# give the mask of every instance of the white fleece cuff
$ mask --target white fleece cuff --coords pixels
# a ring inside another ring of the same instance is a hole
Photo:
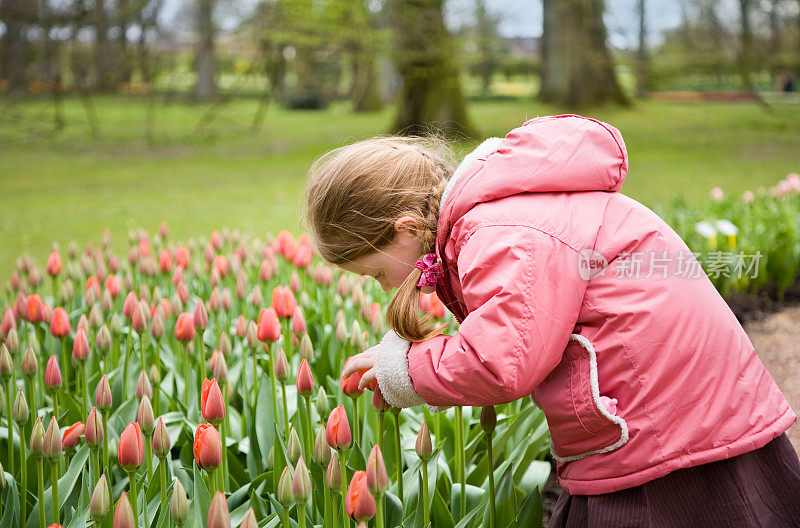
[[[389,330],[376,347],[377,351],[374,367],[376,378],[382,394],[387,403],[394,407],[403,408],[411,407],[425,404],[425,402],[414,389],[409,373],[407,353],[412,343],[401,337],[393,330]]]

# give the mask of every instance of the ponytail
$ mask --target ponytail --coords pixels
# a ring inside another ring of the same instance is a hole
[[[417,342],[432,338],[446,330],[445,324],[433,325],[429,324],[432,315],[428,313],[422,316],[420,314],[420,289],[416,286],[422,272],[419,268],[415,268],[400,286],[387,307],[386,317],[387,325],[403,338],[413,342]]]

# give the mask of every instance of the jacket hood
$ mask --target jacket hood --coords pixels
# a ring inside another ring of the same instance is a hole
[[[576,115],[567,114],[534,118],[508,133],[504,138],[493,137],[486,140],[465,158],[455,171],[441,198],[438,231],[446,237],[451,225],[476,204],[525,192],[597,191],[618,191],[621,187],[628,170],[628,157],[622,135],[615,127],[597,120]]]

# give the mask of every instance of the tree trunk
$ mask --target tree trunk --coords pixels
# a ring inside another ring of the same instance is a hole
[[[649,67],[646,37],[646,19],[645,15],[646,11],[645,0],[637,0],[637,7],[639,18],[639,28],[637,58],[637,97],[644,98],[649,90]]]
[[[617,79],[612,58],[606,44],[607,35],[603,17],[603,0],[544,0],[543,71],[542,85],[539,96],[544,102],[577,107],[585,107],[610,101],[625,105],[630,101],[622,91]]]
[[[197,26],[199,37],[199,46],[195,61],[195,68],[197,79],[194,88],[194,95],[196,99],[203,101],[214,99],[218,95],[215,79],[215,55],[214,38],[215,34],[212,20],[213,0],[198,0],[197,9]]]
[[[112,89],[114,84],[111,78],[112,69],[111,66],[111,57],[107,35],[108,29],[108,22],[104,0],[95,0],[95,11],[94,15],[95,35],[95,52],[94,56],[95,62],[95,90],[107,91]]]
[[[442,12],[443,0],[393,0],[391,5],[395,27],[395,60],[403,81],[397,112],[392,128],[397,132],[410,135],[430,133],[432,128],[448,135],[477,135],[468,120],[452,44],[451,37],[444,26]]]
[[[0,67],[0,78],[8,82],[9,89],[13,91],[24,90],[27,84],[27,52],[28,46],[25,31],[30,8],[27,0],[3,0],[0,4],[0,19],[5,23],[6,29],[3,39],[2,53]]]
[[[122,83],[130,83],[132,71],[131,62],[128,55],[128,45],[127,32],[130,15],[130,4],[129,0],[117,0],[118,10],[120,16],[119,25],[119,37],[118,41],[120,50],[120,61],[118,71],[118,80]],[[146,6],[146,1],[144,5],[140,6],[139,11],[141,16],[141,12]]]
[[[750,7],[750,0],[739,0],[741,24],[739,60],[739,70],[743,88],[748,91],[754,91],[751,75],[752,34],[749,15]]]

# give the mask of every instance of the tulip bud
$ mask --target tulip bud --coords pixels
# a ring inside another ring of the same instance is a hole
[[[416,440],[415,449],[418,456],[421,460],[426,461],[431,457],[432,451],[432,443],[427,422],[424,420],[422,426]]]
[[[272,307],[269,307],[262,310],[258,318],[257,336],[260,341],[265,342],[272,342],[277,341],[281,334],[280,324],[276,310]]]
[[[340,343],[345,343],[347,339],[347,332],[346,325],[343,319],[336,324],[335,329],[335,336],[336,340]]]
[[[32,345],[28,345],[28,346],[20,364],[23,374],[30,379],[35,376],[38,369],[38,362],[37,355]]]
[[[96,449],[100,447],[104,438],[104,431],[101,418],[98,414],[96,407],[93,407],[88,416],[86,422],[84,435],[86,444],[90,446],[91,448]]]
[[[55,417],[51,417],[51,420],[45,433],[44,437],[43,452],[45,457],[52,462],[58,461],[60,459],[62,452],[62,439],[58,424]]]
[[[285,508],[290,508],[293,502],[292,489],[292,479],[289,468],[288,466],[283,469],[278,485],[277,493],[276,493],[278,502]]]
[[[36,458],[42,458],[44,455],[44,445],[45,431],[40,418],[37,418],[32,431],[30,442],[30,450],[32,455]]]
[[[313,347],[309,336],[306,332],[301,339],[299,353],[301,358],[308,360],[312,360],[314,352]]]
[[[102,315],[100,310],[100,306],[98,304],[94,304],[90,312],[88,320],[91,328],[95,329],[100,327],[102,323]]]
[[[486,434],[491,434],[494,430],[496,426],[497,420],[496,410],[494,406],[488,406],[482,408],[480,419],[481,426]]]
[[[365,392],[365,389],[358,388],[361,380],[362,371],[357,371],[347,377],[340,377],[340,383],[342,392],[346,395],[354,398],[359,396]],[[345,362],[345,366],[352,360],[353,356],[349,356]]]
[[[13,405],[12,414],[13,420],[21,427],[22,425],[27,423],[29,416],[29,409],[23,390],[18,387],[16,398]]]
[[[113,528],[134,528],[136,525],[136,520],[131,506],[127,496],[127,492],[123,491],[116,506],[113,518]]]
[[[193,451],[195,459],[199,467],[206,469],[210,468],[213,469],[219,467],[222,462],[221,443],[220,435],[214,426],[208,423],[201,423],[195,431],[193,447]]]
[[[95,487],[90,500],[90,519],[94,521],[99,525],[108,512],[110,507],[110,494],[105,474],[101,474]]]
[[[119,335],[122,329],[122,321],[120,316],[118,312],[114,312],[111,317],[109,325],[109,329],[112,335]]]
[[[215,379],[219,380],[219,382],[225,384],[228,380],[228,369],[225,357],[222,353],[218,353],[218,357],[217,360],[212,368],[212,372]]]
[[[81,327],[79,322],[79,326],[76,332],[74,343],[72,356],[74,360],[81,362],[85,360],[89,357],[90,351],[89,344],[85,328]]]
[[[148,398],[152,398],[153,392],[149,379],[146,372],[142,370],[139,377],[137,382],[136,393],[136,397],[140,402],[142,399],[147,394]]]
[[[376,386],[374,390],[372,402],[373,406],[378,412],[382,413],[386,411],[391,408],[390,404],[385,400],[380,389]]]
[[[96,348],[103,354],[107,353],[111,348],[112,343],[111,334],[109,329],[104,323],[97,333],[95,341]]]
[[[225,356],[230,355],[232,348],[231,342],[227,332],[223,331],[220,336],[218,343],[220,352]]]
[[[198,299],[194,310],[193,317],[194,327],[202,331],[206,329],[208,325],[208,316],[205,305],[202,300],[203,299]]]
[[[286,382],[289,376],[289,366],[287,358],[284,351],[282,347],[279,347],[275,359],[274,372],[277,380],[282,383]]]
[[[172,497],[170,505],[170,512],[172,520],[176,523],[177,526],[183,526],[188,516],[188,500],[183,486],[178,478],[175,478]]]
[[[325,437],[325,427],[321,423],[318,427],[314,447],[313,456],[316,463],[322,467],[326,466],[330,460],[331,456],[331,449]]]
[[[139,468],[144,461],[145,453],[144,441],[142,437],[140,426],[138,422],[130,422],[121,434],[118,449],[118,460],[120,465],[127,471],[133,471]]]
[[[3,315],[2,322],[0,322],[0,339],[6,339],[8,335],[12,328],[15,329],[16,327],[16,318],[14,312],[12,308],[7,308]]]
[[[255,285],[251,293],[250,298],[250,303],[253,307],[258,308],[263,304],[263,295],[261,289],[259,285]]]
[[[300,456],[297,462],[292,482],[291,488],[293,499],[298,506],[306,504],[311,497],[312,492],[310,476],[307,468],[303,460],[302,456]]]
[[[151,327],[150,331],[152,336],[156,339],[161,339],[165,333],[164,322],[164,316],[161,310],[156,310],[155,314],[152,319]]]
[[[219,425],[224,419],[226,412],[225,404],[221,390],[216,379],[209,380],[205,379],[202,385],[201,392],[201,412],[205,420],[215,425]]]
[[[175,326],[174,334],[177,340],[183,343],[191,342],[195,336],[194,320],[193,315],[185,312],[179,314]]]
[[[244,315],[240,315],[237,319],[236,326],[236,336],[240,339],[245,339],[248,327],[248,322]]]
[[[330,411],[329,403],[327,397],[327,395],[323,387],[320,387],[315,400],[315,404],[318,416],[323,417],[328,415]]]
[[[224,494],[220,492],[216,492],[211,502],[209,509],[207,520],[207,528],[230,528],[231,524],[230,515],[226,499]]]
[[[11,353],[16,353],[19,349],[19,340],[18,333],[16,328],[11,328],[8,333],[6,337],[5,345]]]
[[[331,454],[331,458],[328,464],[325,475],[325,484],[332,492],[338,492],[341,488],[341,484],[342,478],[340,465],[338,459],[338,452],[334,451]]]
[[[137,414],[137,420],[141,429],[147,437],[153,432],[155,425],[155,420],[151,403],[149,398],[146,394],[142,397]]]
[[[11,376],[13,372],[13,361],[10,354],[8,349],[5,343],[0,344],[0,377],[4,380],[8,380]]]
[[[302,449],[298,435],[296,430],[293,426],[290,433],[289,440],[287,446],[287,455],[289,460],[292,464],[296,464],[300,457],[302,453]]]
[[[161,375],[157,365],[156,364],[152,364],[149,370],[148,376],[151,382],[151,385],[157,387],[161,382]]]
[[[359,350],[363,347],[362,336],[362,332],[358,320],[354,320],[352,324],[350,335],[350,342],[354,349]]]
[[[40,349],[40,345],[37,337],[35,332],[31,331],[28,337],[28,347],[32,347],[34,352],[38,355]]]
[[[332,411],[328,419],[326,429],[326,439],[332,448],[338,450],[345,450],[349,448],[352,440],[350,428],[347,415],[343,405],[340,404]]]
[[[96,407],[102,412],[107,412],[112,407],[112,395],[109,383],[106,374],[103,374],[96,390],[95,401]]]
[[[258,524],[252,507],[249,507],[239,527],[240,528],[258,528]]]
[[[360,470],[355,472],[347,491],[345,503],[345,508],[348,515],[357,522],[369,520],[375,515],[376,507],[374,498],[367,488],[367,476],[365,472]]]
[[[377,498],[381,497],[388,487],[388,478],[381,450],[379,446],[375,445],[372,449],[368,458],[366,467],[367,481],[367,486],[370,492]]]
[[[258,335],[258,328],[257,324],[253,321],[249,321],[247,326],[246,335],[247,345],[251,348],[255,347],[259,344]]]
[[[153,451],[158,458],[163,459],[168,455],[171,447],[171,442],[168,431],[161,417],[159,417],[156,423],[152,443]]]
[[[304,397],[308,397],[313,393],[314,387],[314,380],[310,368],[306,359],[303,358],[298,369],[296,384],[298,393]]]
[[[50,325],[51,334],[55,337],[63,337],[69,335],[71,331],[69,319],[66,310],[62,307],[56,307],[51,314]]]

